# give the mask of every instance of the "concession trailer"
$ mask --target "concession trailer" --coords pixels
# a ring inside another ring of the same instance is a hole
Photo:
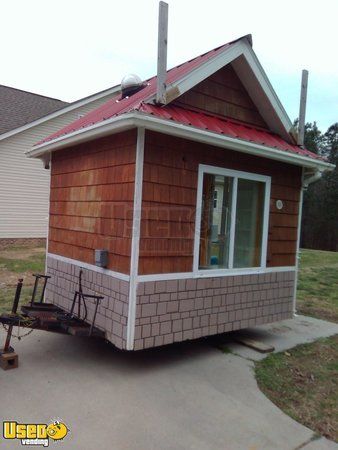
[[[95,315],[95,329],[119,349],[136,350],[227,332],[294,317],[302,196],[303,189],[333,167],[322,158],[304,148],[302,131],[294,128],[253,50],[251,34],[214,49],[167,71],[166,66],[166,35],[160,26],[158,74],[143,82],[135,75],[126,76],[116,97],[40,142],[27,152],[28,156],[42,159],[51,172],[49,225],[46,272],[49,277],[44,300],[81,320],[83,312],[74,302],[74,293],[78,291],[80,273],[81,292],[87,295],[85,321],[91,324]]]

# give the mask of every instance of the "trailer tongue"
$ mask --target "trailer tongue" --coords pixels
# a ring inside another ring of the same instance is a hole
[[[11,312],[0,315],[0,322],[6,330],[7,334],[4,347],[0,349],[0,367],[6,370],[18,367],[18,355],[10,345],[14,327],[18,327],[19,333],[15,337],[20,339],[34,330],[41,330],[54,332],[76,336],[83,336],[105,338],[104,332],[95,327],[95,321],[98,308],[101,301],[104,297],[101,295],[83,293],[81,279],[82,275],[80,271],[79,280],[79,289],[75,291],[70,313],[53,304],[43,302],[46,285],[50,277],[45,275],[38,274],[34,274],[35,280],[32,296],[30,303],[21,307],[21,312],[17,313],[23,284],[23,280],[19,278],[14,298]],[[92,300],[95,305],[94,314],[91,323],[87,323],[87,300]],[[39,280],[43,280],[43,285],[40,298],[38,302],[35,301],[39,285]],[[19,335],[21,328],[29,329],[28,333]],[[77,314],[74,313],[77,306]],[[83,316],[81,319],[82,309],[83,311]]]

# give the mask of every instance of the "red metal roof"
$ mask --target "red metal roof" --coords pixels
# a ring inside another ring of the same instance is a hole
[[[253,127],[245,123],[215,116],[202,112],[190,110],[181,107],[168,105],[162,107],[150,104],[143,103],[139,106],[138,111],[164,119],[191,126],[235,138],[285,151],[290,152],[320,160],[324,159],[306,149],[302,149],[295,145],[290,144],[276,134],[266,130]]]
[[[136,111],[179,123],[217,133],[227,136],[289,152],[314,159],[323,160],[321,157],[307,150],[288,143],[278,135],[266,130],[253,127],[245,123],[212,115],[207,113],[170,105],[158,106],[146,102],[156,94],[156,76],[147,81],[144,88],[129,97],[122,99],[120,94],[109,100],[101,106],[49,136],[35,145],[49,142],[55,139],[86,128],[104,121],[115,116],[119,116],[132,111]],[[239,40],[221,46],[169,70],[167,76],[167,85],[174,83],[226,49]]]
[[[131,96],[122,99],[120,94],[109,100],[101,106],[49,136],[41,141],[36,145],[53,140],[61,136],[63,136],[106,120],[114,116],[117,116],[137,109],[140,104],[156,94],[156,75],[154,77],[146,81],[147,85],[143,89]],[[171,69],[167,72],[167,83],[168,85],[180,79],[207,61],[213,58],[237,41],[233,41],[197,57],[178,66]]]

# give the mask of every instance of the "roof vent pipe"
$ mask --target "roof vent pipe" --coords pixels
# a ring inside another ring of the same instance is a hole
[[[301,86],[300,105],[299,113],[298,128],[298,140],[297,144],[300,146],[304,146],[305,123],[306,104],[307,98],[308,73],[308,71],[303,69],[302,74]]]
[[[166,88],[167,66],[167,49],[168,27],[168,4],[160,0],[159,7],[158,37],[158,48],[157,71],[157,84],[156,103],[161,104],[166,104]]]
[[[144,86],[141,79],[138,75],[134,74],[126,74],[128,75],[124,76],[121,82],[121,86],[122,98],[124,98],[128,96],[130,96],[142,89]]]

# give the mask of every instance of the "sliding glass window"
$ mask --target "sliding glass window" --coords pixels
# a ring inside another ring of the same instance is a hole
[[[200,166],[199,181],[198,215],[199,227],[198,234],[199,246],[198,269],[234,269],[264,267],[266,262],[266,251],[270,188],[270,177],[208,166]]]

